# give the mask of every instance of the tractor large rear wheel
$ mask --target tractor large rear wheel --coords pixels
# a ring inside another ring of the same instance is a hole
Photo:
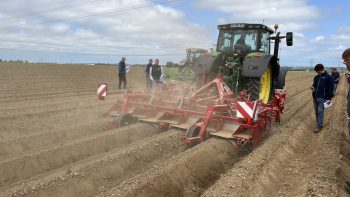
[[[251,95],[251,99],[254,100],[258,100],[258,99],[262,100],[263,103],[267,103],[271,100],[272,96],[272,77],[271,68],[269,65],[261,77],[249,78],[248,77],[247,88],[248,91]]]

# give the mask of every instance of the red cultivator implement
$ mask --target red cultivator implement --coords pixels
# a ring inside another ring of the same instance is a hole
[[[223,81],[220,73],[215,79],[197,90],[186,89],[178,90],[173,86],[165,86],[152,93],[136,93],[128,91],[124,96],[124,98],[116,103],[110,111],[116,110],[110,114],[115,117],[115,123],[120,127],[140,121],[157,124],[161,129],[178,128],[185,131],[183,141],[187,143],[200,142],[209,137],[213,136],[230,139],[236,147],[241,147],[249,143],[255,144],[262,140],[265,130],[270,128],[272,124],[280,122],[280,116],[283,110],[286,96],[286,91],[277,88],[274,93],[273,101],[267,104],[262,103],[260,100],[254,101],[250,101],[250,96],[245,90],[235,95]]]

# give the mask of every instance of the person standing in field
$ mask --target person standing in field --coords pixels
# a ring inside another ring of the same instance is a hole
[[[337,87],[340,79],[340,77],[339,73],[336,68],[331,68],[331,75],[333,79],[334,83],[334,89],[333,94],[335,97]]]
[[[345,73],[346,81],[347,81],[349,85],[349,89],[347,95],[347,114],[348,128],[348,132],[350,136],[350,94],[350,75],[349,73]],[[350,48],[346,48],[348,49],[344,50],[342,56],[343,62],[346,66],[347,70],[350,71]],[[344,185],[346,192],[350,194],[350,182],[348,181],[346,181],[345,186]]]
[[[333,96],[334,83],[332,77],[324,70],[324,66],[321,64],[317,64],[314,68],[317,74],[314,78],[312,87],[312,93],[315,112],[316,116],[316,120],[317,124],[314,130],[314,134],[320,132],[324,125],[323,126],[324,114],[324,105],[325,103],[330,104]]]
[[[127,85],[126,76],[126,62],[125,64],[126,58],[124,57],[122,57],[118,65],[118,74],[119,80],[118,89],[121,89],[122,84],[123,85],[123,89],[126,89],[126,83]]]
[[[147,82],[146,84],[146,88],[149,89],[153,88],[152,87],[152,81],[150,77],[150,70],[153,64],[153,60],[151,59],[149,59],[149,63],[145,66],[146,82]]]
[[[350,75],[349,73],[345,73],[346,81],[347,81],[349,85],[349,88],[347,96],[347,111],[348,127],[348,132],[350,136]],[[343,62],[346,66],[348,71],[350,71],[350,48],[349,48],[345,50],[342,55]]]
[[[153,83],[157,85],[162,83],[164,82],[163,79],[163,73],[162,68],[159,64],[159,60],[157,58],[154,63],[155,64],[151,66],[150,71],[150,75],[149,75],[151,80],[152,80]]]

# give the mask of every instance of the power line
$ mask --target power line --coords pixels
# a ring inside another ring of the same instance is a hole
[[[96,0],[91,0],[89,1],[81,2],[79,3],[71,4],[64,6],[56,7],[45,10],[30,12],[22,14],[14,15],[2,18],[0,18],[0,21],[6,20],[10,20],[13,19],[27,16],[31,16],[40,14],[45,13],[62,9],[68,9],[72,8],[79,7],[84,4],[87,5],[85,4],[97,3]]]
[[[158,1],[146,4],[142,4],[124,8],[120,9],[114,9],[106,11],[100,12],[96,12],[91,14],[85,15],[81,15],[73,17],[62,18],[58,19],[35,23],[30,23],[28,24],[34,25],[43,24],[54,23],[58,22],[71,20],[85,18],[93,16],[105,15],[107,14],[118,13],[133,10],[144,8],[151,7],[161,4],[165,4],[179,1],[181,0],[167,0],[165,1]]]

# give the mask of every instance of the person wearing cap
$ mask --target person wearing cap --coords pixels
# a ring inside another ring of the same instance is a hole
[[[152,87],[152,81],[150,77],[150,70],[153,64],[153,60],[151,59],[149,59],[149,63],[146,65],[144,70],[146,75],[146,83],[147,81],[146,86],[147,89],[151,89]]]
[[[314,78],[312,88],[311,86],[316,119],[316,123],[317,123],[315,128],[314,131],[316,133],[320,132],[324,125],[323,126],[324,114],[324,105],[325,103],[330,104],[333,97],[334,82],[333,81],[332,77],[324,70],[324,66],[321,64],[317,64],[314,68],[314,69],[317,74]]]
[[[121,89],[122,84],[123,85],[123,89],[126,89],[126,83],[127,85],[126,76],[126,62],[125,64],[126,58],[124,57],[123,56],[118,64],[118,74],[119,80],[118,89]]]
[[[335,96],[336,91],[340,78],[340,77],[339,73],[336,68],[331,68],[331,75],[333,79],[334,83],[334,88],[333,95]]]
[[[151,66],[150,71],[150,78],[154,84],[158,85],[159,84],[164,83],[163,78],[163,73],[162,68],[159,64],[159,60],[157,58],[154,62],[154,65]]]

